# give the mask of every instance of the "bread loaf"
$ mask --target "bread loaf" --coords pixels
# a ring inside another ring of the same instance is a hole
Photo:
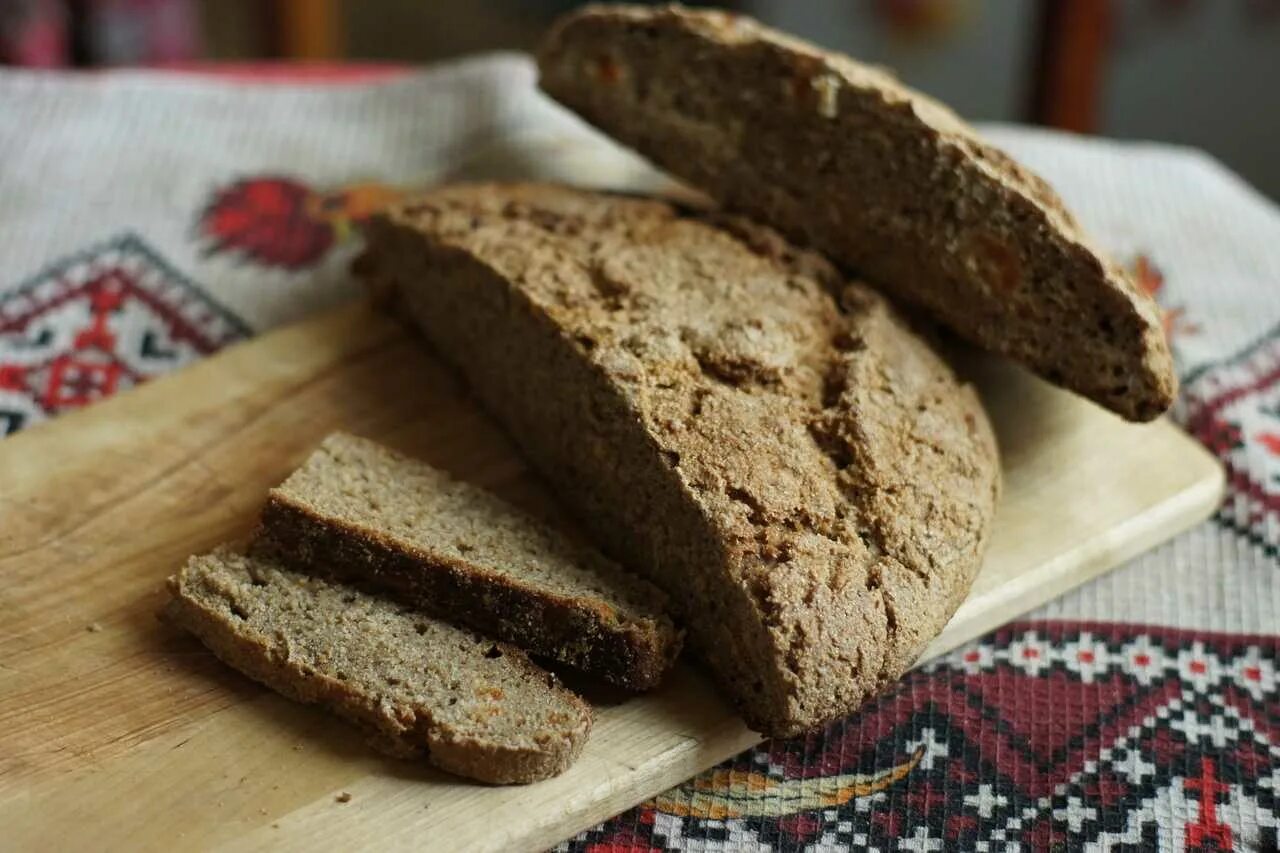
[[[874,291],[843,279],[821,256],[795,249],[772,231],[735,218],[688,213],[658,201],[595,194],[542,185],[476,185],[443,188],[392,209],[373,220],[361,269],[381,288],[393,288],[436,348],[461,369],[474,391],[608,552],[666,589],[695,649],[752,726],[771,735],[790,735],[846,714],[906,670],[964,597],[980,562],[996,501],[1000,476],[992,432],[976,396]]]

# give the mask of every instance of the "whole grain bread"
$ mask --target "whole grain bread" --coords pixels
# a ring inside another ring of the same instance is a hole
[[[541,88],[606,132],[732,208],[814,247],[892,296],[916,304],[977,345],[1017,359],[1054,383],[1067,387],[1134,421],[1152,419],[1170,406],[1177,392],[1171,357],[1154,301],[1090,242],[1048,183],[987,143],[945,106],[900,84],[889,73],[784,35],[738,15],[679,7],[601,5],[575,10],[550,31],[539,53]]]
[[[437,349],[459,366],[475,392],[608,552],[666,588],[696,650],[753,727],[769,734],[791,735],[845,714],[906,670],[963,599],[979,564],[995,505],[1000,475],[992,432],[977,398],[875,292],[845,280],[820,256],[792,248],[774,232],[738,219],[689,213],[657,201],[587,193],[543,185],[477,185],[444,188],[379,215],[371,224],[363,270],[383,288],[394,288]]]
[[[221,550],[192,558],[169,582],[172,597],[164,614],[170,621],[192,632],[223,661],[293,700],[321,705],[368,730],[376,747],[400,757],[423,757],[446,771],[491,783],[531,782],[565,771],[580,752],[591,728],[591,709],[518,650],[410,611],[390,601],[287,569],[269,559]]]
[[[271,490],[262,518],[262,537],[275,556],[299,568],[372,583],[403,602],[599,676],[630,690],[655,688],[678,654],[682,637],[665,613],[666,596],[649,582],[628,573],[594,549],[548,527],[490,493],[366,439],[335,432],[280,486]]]

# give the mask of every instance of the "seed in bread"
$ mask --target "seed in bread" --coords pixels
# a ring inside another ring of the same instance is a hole
[[[460,368],[474,391],[609,554],[663,586],[688,631],[691,645],[754,727],[769,734],[792,734],[843,716],[905,671],[966,595],[987,539],[999,482],[996,448],[986,416],[975,396],[876,293],[842,278],[822,257],[789,246],[777,233],[738,219],[682,211],[659,201],[594,194],[545,185],[477,185],[442,188],[375,217],[363,269],[398,296],[437,349]]]
[[[1153,300],[1090,242],[1048,183],[992,146],[943,105],[900,84],[886,72],[784,35],[741,16],[712,11],[612,4],[586,7],[567,16],[550,33],[539,51],[540,85],[547,92],[610,135],[732,208],[816,248],[890,295],[919,306],[977,345],[1016,359],[1050,380],[1134,420],[1152,419],[1170,407],[1177,391],[1172,361]]]
[[[280,486],[271,490],[262,518],[262,538],[278,558],[304,570],[330,572],[344,578],[371,583],[406,603],[601,677],[628,690],[655,688],[678,655],[682,636],[665,613],[666,596],[652,584],[629,573],[591,547],[545,525],[484,490],[365,439],[338,432],[330,437]]]
[[[549,777],[564,771],[582,750],[591,726],[590,708],[516,650],[358,590],[292,571],[268,559],[220,549],[191,559],[169,582],[172,598],[164,612],[170,621],[192,632],[224,662],[297,702],[319,704],[366,729],[374,746],[400,757],[423,757],[444,770],[489,783],[521,783]]]

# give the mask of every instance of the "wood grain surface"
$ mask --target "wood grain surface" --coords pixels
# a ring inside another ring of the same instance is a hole
[[[580,763],[558,778],[524,788],[471,785],[421,765],[382,758],[341,722],[275,696],[221,665],[194,641],[157,621],[165,579],[189,554],[249,532],[266,493],[330,431],[340,427],[413,453],[554,519],[559,511],[457,382],[400,326],[359,303],[225,351],[182,372],[0,441],[0,847],[8,849],[396,848],[513,850],[543,848],[757,742],[689,666],[654,694],[603,707]],[[928,654],[937,654],[1002,623],[1204,518],[1221,497],[1222,473],[1205,451],[1167,422],[1135,427],[1006,365],[983,360],[970,366],[996,423],[1005,463],[1006,488],[990,553],[972,595]]]

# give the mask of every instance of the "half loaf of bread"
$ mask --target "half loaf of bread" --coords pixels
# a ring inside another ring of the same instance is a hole
[[[822,258],[789,245],[774,232],[738,219],[685,212],[663,202],[590,193],[545,185],[449,186],[401,205],[374,219],[361,269],[381,288],[394,288],[428,337],[466,375],[474,391],[609,553],[665,588],[697,651],[753,726],[769,734],[793,734],[846,714],[905,671],[962,600],[980,563],[998,493],[999,469],[991,428],[976,396],[876,293],[842,277]]]

